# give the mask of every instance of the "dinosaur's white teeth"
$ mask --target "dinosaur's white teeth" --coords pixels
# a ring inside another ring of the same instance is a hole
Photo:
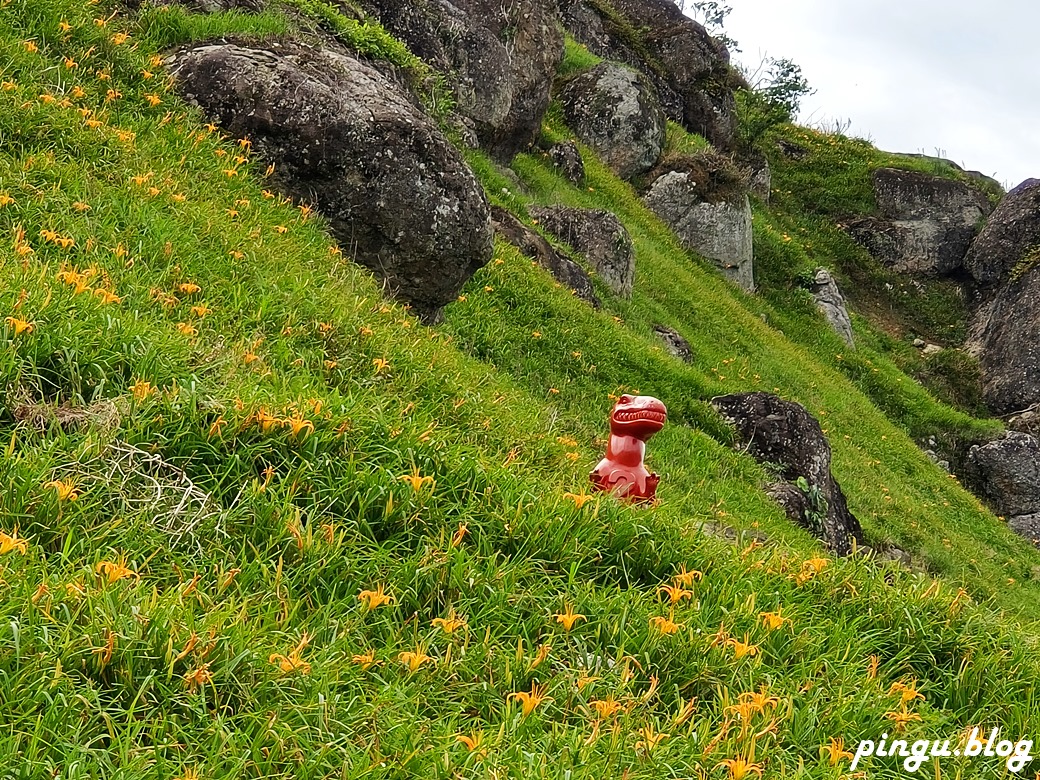
[[[615,416],[618,421],[625,422],[636,420],[646,420],[664,423],[666,419],[666,414],[650,410],[639,410],[641,411],[623,412],[618,412]]]

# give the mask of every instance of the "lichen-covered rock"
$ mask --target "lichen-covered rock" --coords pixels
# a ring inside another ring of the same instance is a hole
[[[985,195],[974,186],[921,172],[882,168],[874,172],[873,186],[880,216],[856,221],[849,225],[850,233],[880,261],[898,272],[938,275],[951,273],[962,267],[965,257],[981,223],[992,209]]]
[[[758,461],[778,470],[783,482],[770,486],[768,492],[783,506],[790,517],[822,540],[838,555],[848,555],[852,550],[854,540],[862,545],[863,533],[859,522],[849,509],[842,489],[831,473],[831,450],[818,422],[803,406],[768,393],[757,392],[716,397],[711,402],[718,412],[737,429],[742,448]]]
[[[570,80],[561,91],[560,98],[565,118],[569,126],[581,140],[590,146],[623,178],[629,179],[649,171],[657,162],[663,150],[666,130],[666,118],[651,87],[644,76],[630,68],[614,63],[604,62]]]
[[[565,48],[555,0],[367,0],[362,0],[361,5],[376,16],[389,32],[407,44],[414,53],[447,76],[454,89],[458,111],[473,122],[482,145],[498,158],[507,161],[534,141],[550,101],[551,85]]]
[[[854,341],[851,323],[844,298],[833,276],[827,269],[819,268],[815,273],[811,289],[816,305],[832,328],[850,347],[854,347]]]
[[[608,211],[553,206],[529,209],[531,216],[538,220],[540,227],[571,246],[585,257],[598,276],[619,296],[631,297],[635,271],[635,253],[631,236],[616,215]]]
[[[672,328],[661,325],[655,325],[653,328],[655,334],[663,343],[669,353],[673,356],[687,363],[692,362],[692,350],[690,344],[679,332]]]
[[[219,43],[184,49],[173,58],[172,70],[180,94],[233,136],[251,138],[255,152],[277,165],[274,184],[284,192],[316,206],[329,220],[334,232],[356,260],[373,270],[389,288],[429,322],[437,319],[443,306],[456,297],[463,284],[492,257],[492,237],[489,207],[481,187],[454,147],[393,83],[366,64],[348,56],[292,44],[266,46]]]
[[[986,225],[971,245],[964,262],[965,266],[976,282],[984,286],[995,285],[1006,281],[1014,270],[1022,264],[1030,253],[1040,247],[1040,179],[1028,179],[1006,195],[991,215]]]
[[[650,79],[668,118],[705,137],[717,148],[728,151],[734,147],[737,123],[734,91],[740,80],[731,67],[728,51],[699,24],[685,15],[673,0],[612,0],[611,6],[616,16],[604,13],[600,6],[587,0],[561,0],[560,5],[564,24],[573,36],[600,57],[623,62],[643,72]]]
[[[542,236],[525,225],[506,209],[498,206],[492,206],[492,218],[495,231],[507,241],[517,247],[522,253],[536,261],[541,267],[550,272],[557,281],[571,289],[577,297],[587,302],[595,308],[600,308],[600,302],[594,291],[591,280],[583,268],[553,246]]]
[[[690,173],[679,171],[672,171],[661,176],[654,181],[644,199],[647,205],[675,231],[683,245],[713,261],[727,278],[749,292],[754,290],[752,215],[749,198],[744,194],[717,202],[706,202]]]
[[[577,144],[571,140],[555,144],[547,151],[554,165],[568,181],[576,185],[582,184],[585,180],[586,174],[584,162]]]
[[[978,487],[982,495],[997,513],[1007,516],[1023,515],[1040,513],[1040,440],[1031,435],[1017,432],[1008,432],[999,438],[986,444],[973,446],[968,453],[968,476]]]

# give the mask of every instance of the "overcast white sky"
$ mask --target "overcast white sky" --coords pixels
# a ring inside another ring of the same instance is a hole
[[[1040,1],[1028,0],[728,0],[733,10],[724,26],[743,51],[734,59],[756,66],[764,55],[794,60],[818,93],[803,100],[802,123],[833,125],[834,120],[852,121],[847,134],[865,138],[886,151],[938,153],[969,169],[978,170],[1012,187],[1027,178],[1040,177]]]

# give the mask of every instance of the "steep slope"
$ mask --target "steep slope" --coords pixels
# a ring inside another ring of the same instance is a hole
[[[517,212],[535,202],[610,207],[637,241],[637,288],[629,303],[600,290],[605,310],[593,312],[505,244],[433,330],[382,297],[372,276],[349,262],[308,207],[271,196],[245,143],[222,137],[168,91],[154,46],[168,37],[153,9],[146,28],[120,10],[53,0],[13,0],[0,9],[0,203],[0,311],[6,319],[2,371],[0,535],[0,767],[18,777],[449,777],[472,772],[514,777],[721,775],[720,762],[740,756],[763,764],[772,776],[834,777],[841,771],[819,749],[876,735],[910,699],[906,736],[951,735],[982,720],[1023,735],[1036,715],[1036,554],[944,475],[844,375],[777,331],[817,321],[736,292],[689,254],[588,151],[589,185],[574,189],[537,155],[513,163],[528,192],[477,152],[470,159],[491,195]],[[777,387],[821,416],[835,449],[835,470],[872,539],[906,544],[939,579],[862,558],[832,559],[806,534],[791,527],[761,491],[765,471],[725,445],[729,433],[705,403],[716,392]],[[640,510],[586,495],[587,471],[599,456],[611,394],[636,389],[667,401],[672,421],[651,444],[651,466],[663,475],[660,506]],[[177,17],[196,34],[287,32],[291,19],[268,16]],[[879,372],[916,416],[943,415],[971,427],[885,363]],[[659,322],[679,329],[695,347],[690,366],[666,356],[651,333]],[[730,541],[697,530],[704,522],[764,533],[770,542]],[[877,777],[900,777],[896,763],[870,767]]]

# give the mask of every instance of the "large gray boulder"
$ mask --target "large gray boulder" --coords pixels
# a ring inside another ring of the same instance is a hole
[[[547,241],[543,236],[524,224],[506,209],[498,206],[492,206],[492,218],[495,232],[552,274],[557,281],[571,289],[576,296],[596,308],[600,308],[600,302],[594,291],[591,280],[583,268]]]
[[[990,292],[974,315],[968,333],[967,350],[978,358],[983,381],[983,397],[990,409],[999,414],[1008,414],[1022,410],[1040,401],[1040,267],[1034,267]]]
[[[861,545],[864,540],[860,522],[849,510],[843,490],[830,472],[831,450],[818,422],[804,407],[769,393],[755,392],[716,397],[711,400],[713,406],[737,430],[740,447],[759,462],[778,472],[779,481],[768,486],[767,493],[783,506],[788,516],[826,543],[836,554],[847,555],[852,552],[854,540]]]
[[[614,213],[608,211],[553,206],[541,208],[530,208],[529,212],[542,229],[565,242],[586,257],[589,264],[613,292],[623,297],[631,297],[635,271],[635,255],[633,242],[627,230]]]
[[[873,174],[873,188],[880,216],[856,221],[849,226],[851,234],[880,261],[898,272],[932,275],[948,274],[961,268],[970,245],[983,221],[993,208],[981,190],[968,184],[920,172],[881,167]]]
[[[1029,179],[1008,193],[991,215],[985,227],[972,244],[965,260],[965,266],[975,281],[978,307],[972,319],[967,344],[968,350],[977,356],[982,370],[984,398],[989,406],[998,413],[1009,413],[1022,410],[1040,401],[1040,180]]]
[[[454,90],[458,111],[473,124],[481,144],[500,160],[508,160],[534,142],[549,104],[552,82],[564,51],[564,41],[555,0],[368,0],[360,0],[363,8],[377,17],[382,25],[428,64],[447,75]]]
[[[965,266],[976,282],[982,285],[994,285],[1007,281],[1013,270],[1019,267],[1031,252],[1040,247],[1040,179],[1028,179],[1006,195],[994,210],[985,227],[974,241],[965,259]]]
[[[830,326],[850,347],[854,347],[854,340],[851,323],[845,300],[833,276],[827,269],[819,268],[815,273],[810,291],[813,295],[817,307],[821,312]]]
[[[590,146],[623,178],[629,179],[649,171],[660,158],[665,142],[666,118],[651,87],[644,76],[630,68],[615,63],[603,62],[566,83],[559,94],[564,115],[569,126],[579,138]]]
[[[369,267],[425,320],[436,321],[443,306],[456,297],[463,284],[492,257],[492,235],[489,207],[482,188],[453,146],[395,84],[367,65],[349,56],[292,44],[273,46],[220,43],[191,47],[176,54],[171,67],[179,93],[234,137],[250,137],[259,156],[276,164],[274,184],[284,193],[315,205],[329,220],[333,231],[357,261]]]
[[[673,171],[661,176],[654,181],[644,199],[647,205],[675,231],[684,246],[713,261],[726,277],[747,291],[754,292],[752,216],[749,198],[745,193],[716,202],[703,201],[701,191],[691,172]]]
[[[686,16],[673,0],[611,0],[611,13],[606,12],[603,5],[589,0],[560,0],[563,23],[571,34],[597,56],[626,63],[646,74],[652,83],[668,118],[705,137],[717,148],[728,151],[734,147],[737,125],[734,92],[740,81],[731,67],[728,51],[699,24]]]
[[[977,484],[983,496],[997,513],[1007,516],[1040,513],[1040,440],[1031,435],[1018,432],[1008,432],[999,438],[982,445],[975,445],[968,451],[968,477]]]

